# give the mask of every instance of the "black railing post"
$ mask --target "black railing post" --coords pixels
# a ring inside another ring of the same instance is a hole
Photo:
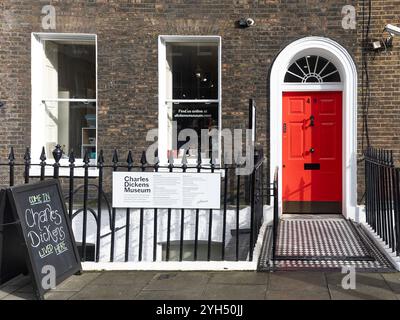
[[[254,238],[254,225],[255,217],[254,219],[255,211],[255,194],[256,182],[256,178],[255,174],[256,170],[254,169],[251,174],[250,177],[250,230],[249,251],[249,261],[253,261]]]
[[[96,262],[99,262],[100,256],[100,246],[101,234],[102,212],[102,206],[103,184],[103,177],[104,163],[104,159],[103,150],[100,150],[97,163],[98,173],[98,194],[97,205],[98,203],[97,212],[97,228],[96,249]]]
[[[277,239],[279,223],[279,198],[278,200],[279,192],[279,186],[278,177],[279,173],[278,168],[276,168],[274,176],[273,189],[273,195],[274,199],[273,201],[274,205],[273,212],[274,216],[273,217],[273,236],[272,253],[272,257],[273,263],[275,263],[276,257],[276,253]]]
[[[185,210],[183,209],[181,209],[181,214],[180,233],[180,246],[179,257],[179,261],[182,261],[183,259],[183,251],[184,233],[184,228]],[[187,150],[184,150],[184,152],[182,158],[182,169],[183,173],[186,172],[187,166],[187,159],[186,154]]]
[[[226,229],[227,209],[227,200],[228,194],[227,196],[228,186],[228,175],[229,171],[228,167],[224,164],[224,170],[225,174],[224,179],[224,192],[223,209],[223,213],[222,232],[222,245],[221,260],[224,261],[225,259],[225,255],[226,235]]]
[[[378,229],[380,233],[379,214],[379,181],[378,166],[376,150],[374,148],[370,151],[372,152],[372,156],[374,160],[373,163],[373,181],[372,185],[373,189],[373,196],[374,202],[373,201],[374,222],[374,228],[378,233]]]
[[[115,246],[115,227],[116,213],[116,209],[112,207],[111,229],[111,235],[110,254],[110,262],[113,262],[114,260]],[[118,164],[119,160],[118,157],[118,153],[116,149],[115,149],[113,153],[112,159],[113,167],[113,172],[116,172],[118,169]]]
[[[158,230],[158,210],[156,209],[154,209],[154,216],[153,235],[153,261],[154,263],[157,259],[157,244],[158,234],[157,236]],[[156,162],[154,166],[154,171],[157,172],[158,172],[159,167],[158,152],[157,150],[156,158]]]
[[[198,248],[199,228],[199,216],[200,212],[199,209],[196,209],[195,226],[195,232],[194,251],[194,261],[197,261],[198,257]],[[202,162],[200,145],[199,143],[197,162],[197,173],[199,173],[201,172]]]
[[[386,151],[386,160],[387,164],[386,169],[386,174],[387,196],[387,206],[386,204],[389,226],[388,225],[389,231],[389,240],[390,246],[393,250],[393,252],[395,247],[394,244],[394,236],[395,234],[394,229],[393,208],[393,200],[392,193],[393,191],[391,177],[392,177],[391,173],[392,167],[393,166],[391,162],[391,151]]]
[[[212,235],[213,219],[213,211],[211,208],[209,211],[209,221],[208,240],[207,261],[208,261],[212,260],[211,259],[212,239]],[[215,161],[213,152],[211,152],[210,163],[211,169],[211,173],[214,173],[215,171]]]
[[[364,152],[364,171],[365,191],[365,204],[366,220],[369,225],[371,225],[371,215],[369,202],[370,200],[370,196],[369,194],[370,190],[369,185],[370,173],[369,169],[370,165],[369,160],[369,146]]]
[[[40,157],[41,162],[40,163],[40,181],[44,181],[45,179],[46,159],[47,161],[46,156],[45,149],[43,146],[42,149]]]
[[[127,208],[126,212],[126,216],[125,239],[125,262],[128,262],[129,258],[129,254],[130,236],[130,212],[131,214],[130,208]],[[130,151],[128,152],[127,161],[127,167],[129,173],[132,169],[134,160],[133,162],[132,152]]]
[[[30,171],[31,157],[29,148],[27,146],[24,156],[24,183],[27,184],[29,183],[30,174],[29,173]]]
[[[380,155],[380,150],[376,150],[377,158],[377,171],[378,179],[377,183],[378,191],[377,203],[378,207],[378,230],[384,241],[386,241],[384,233],[383,217],[382,210],[383,205],[382,204],[382,179]]]
[[[167,238],[166,257],[166,261],[168,262],[170,258],[170,246],[171,228],[171,210],[169,207],[168,211],[167,222]],[[168,158],[169,166],[168,164],[169,172],[173,172],[174,164],[173,154],[171,151]]]
[[[236,172],[237,181],[236,188],[236,261],[239,261],[239,248],[240,238],[239,240],[240,232],[240,186],[240,178],[241,176]]]
[[[75,162],[75,158],[73,150],[71,150],[69,156],[69,167],[70,171],[69,180],[69,215],[71,222],[73,218],[74,194],[74,176]]]
[[[82,240],[82,262],[86,261],[86,256],[87,250],[86,246],[87,226],[87,222],[88,202],[88,198],[89,176],[89,164],[90,160],[89,159],[88,153],[86,150],[83,161],[84,163],[83,167],[84,169],[84,195],[83,202],[83,219]]]
[[[10,152],[8,157],[9,163],[9,183],[10,187],[14,186],[15,180],[15,160],[14,149],[15,148],[11,147]]]
[[[142,208],[141,207],[140,211],[139,238],[139,251],[138,260],[141,261],[142,261],[143,249],[143,233],[144,213],[144,209]],[[141,171],[144,172],[146,167],[147,161],[146,156],[146,152],[144,151],[143,150],[140,162],[141,164]]]
[[[396,233],[396,251],[397,255],[400,255],[400,169],[398,168],[397,168],[393,170],[394,186],[394,213],[395,217]]]

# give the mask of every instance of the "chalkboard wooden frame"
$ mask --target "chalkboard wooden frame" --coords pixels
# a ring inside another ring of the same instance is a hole
[[[36,190],[40,188],[54,188],[58,189],[56,193],[59,197],[59,202],[61,203],[62,217],[63,217],[67,228],[66,233],[72,244],[72,250],[75,262],[72,267],[62,274],[56,273],[56,286],[71,276],[82,271],[81,261],[74,237],[70,220],[62,192],[61,186],[59,180],[53,179],[30,184],[14,187],[7,189],[7,193],[14,216],[15,219],[20,221],[20,227],[18,229],[22,238],[26,244],[28,243],[27,235],[24,231],[25,226],[24,217],[24,211],[16,200],[16,195],[26,192]],[[40,300],[44,299],[44,294],[49,290],[44,289],[41,284],[42,277],[41,276],[41,270],[37,269],[33,259],[33,253],[30,247],[27,245],[25,247],[25,252],[28,270],[31,276],[35,292],[35,293]]]
[[[10,206],[10,202],[7,195],[6,189],[0,191],[0,285],[1,285],[21,274],[28,275],[28,270],[26,260],[24,247],[25,245],[24,240],[21,236],[19,222],[15,220],[14,214]]]
[[[6,190],[2,189],[0,189],[0,285],[4,284],[3,283],[3,259],[4,259],[3,255],[4,235],[4,215],[6,203]]]

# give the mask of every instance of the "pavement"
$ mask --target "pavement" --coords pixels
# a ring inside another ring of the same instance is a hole
[[[356,273],[356,290],[346,290],[341,287],[342,280],[345,275],[337,272],[301,271],[283,271],[270,273],[266,272],[238,272],[234,271],[216,272],[174,272],[120,271],[106,271],[102,272],[86,272],[81,275],[72,276],[57,287],[46,294],[45,300],[193,300],[400,300],[400,273]],[[0,287],[0,300],[35,300],[29,278],[21,276]]]

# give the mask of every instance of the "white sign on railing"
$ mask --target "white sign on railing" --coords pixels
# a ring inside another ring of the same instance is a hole
[[[192,173],[132,172],[113,172],[113,208],[140,208],[203,209],[220,209],[221,177],[220,173]]]

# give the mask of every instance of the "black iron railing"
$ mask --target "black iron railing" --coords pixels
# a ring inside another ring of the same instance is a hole
[[[272,243],[272,261],[274,262],[276,259],[276,251],[277,241],[279,229],[279,182],[278,178],[279,170],[278,166],[275,170],[274,177],[272,185],[273,207],[273,222]]]
[[[377,149],[370,147],[364,152],[365,162],[365,198],[366,220],[369,225],[396,254],[400,256],[400,198],[399,185],[400,169],[395,167],[393,157],[392,151]]]
[[[121,162],[117,150],[113,152],[111,162],[106,163],[103,151],[99,151],[96,163],[91,162],[86,153],[82,163],[78,164],[72,151],[68,158],[68,163],[60,161],[63,155],[62,148],[58,144],[53,152],[53,162],[48,164],[44,147],[38,163],[32,163],[29,149],[27,147],[22,164],[16,161],[13,148],[11,148],[7,163],[0,163],[0,176],[6,170],[6,179],[0,182],[4,187],[51,178],[59,179],[64,189],[66,203],[71,221],[80,215],[82,221],[80,250],[82,261],[88,261],[88,215],[93,216],[95,223],[94,261],[100,261],[102,246],[100,241],[109,237],[109,262],[116,261],[116,245],[118,232],[125,229],[124,261],[132,261],[131,254],[133,239],[137,240],[138,246],[134,261],[144,261],[144,244],[152,247],[152,261],[159,261],[158,247],[162,239],[158,239],[160,228],[160,211],[167,211],[167,222],[165,248],[165,261],[171,261],[171,243],[179,242],[178,261],[189,260],[183,256],[185,240],[193,241],[193,253],[191,261],[200,261],[199,244],[207,241],[206,256],[205,260],[236,260],[253,260],[253,251],[263,219],[263,185],[264,157],[258,153],[254,169],[246,178],[236,174],[237,165],[226,165],[220,166],[212,163],[204,164],[199,156],[195,165],[189,166],[185,155],[180,163],[175,165],[172,158],[167,166],[148,165],[144,151],[138,165],[134,164],[133,153],[129,151],[125,162]],[[171,172],[221,172],[221,210],[209,210],[206,225],[200,219],[201,210],[175,209],[122,209],[125,216],[125,225],[116,226],[117,214],[121,217],[121,211],[111,207],[111,189],[112,173],[118,171],[156,172],[160,170]],[[218,226],[218,241],[222,250],[216,255],[212,253],[213,238],[215,238],[214,218],[223,216]],[[194,234],[192,239],[185,239],[186,217],[194,214]],[[144,243],[150,241],[148,237],[144,238],[145,217],[152,215],[152,244]],[[138,232],[131,235],[133,211],[139,212]],[[172,239],[171,228],[179,225],[179,239]],[[204,229],[209,230],[206,239],[201,239],[199,232],[202,223]],[[234,229],[229,230],[228,219],[236,221]],[[179,224],[176,220],[172,221],[172,214],[180,213]],[[246,203],[245,190],[250,190],[250,200]],[[247,245],[246,254],[243,254],[243,243]],[[250,223],[244,226],[239,223],[244,220]],[[227,238],[228,234],[234,234],[229,242]],[[108,231],[104,234],[104,222]],[[105,216],[108,221],[101,221]],[[244,214],[251,215],[243,218]],[[52,173],[49,177],[49,168]]]

